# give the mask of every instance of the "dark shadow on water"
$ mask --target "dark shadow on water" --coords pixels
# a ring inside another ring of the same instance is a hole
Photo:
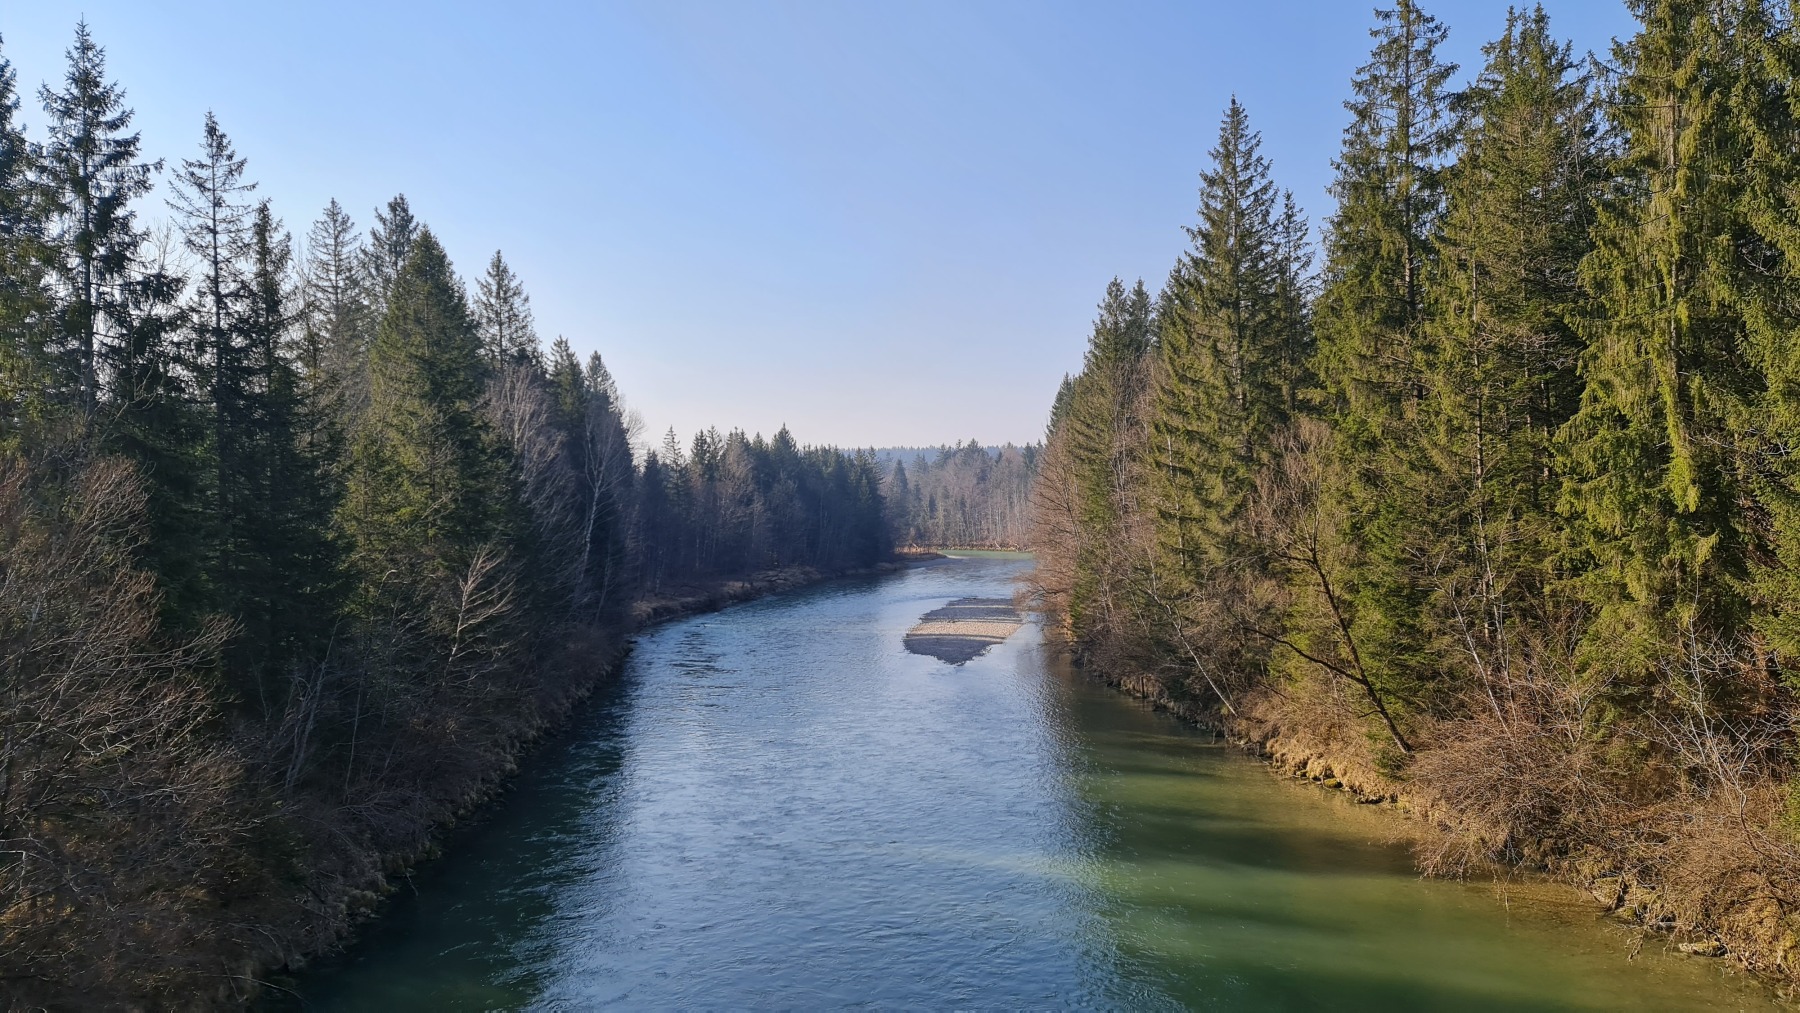
[[[601,685],[556,735],[538,745],[524,771],[497,797],[441,839],[442,858],[421,863],[378,908],[378,917],[362,925],[345,951],[320,958],[308,968],[305,979],[315,980],[355,970],[371,959],[386,965],[407,954],[447,972],[441,981],[455,991],[432,1000],[433,974],[423,979],[399,977],[386,984],[398,1009],[428,1008],[461,1009],[517,1008],[539,992],[535,976],[520,969],[517,943],[554,914],[557,891],[581,879],[586,862],[576,859],[606,851],[605,828],[589,818],[594,801],[621,766],[630,684],[622,677]],[[267,997],[258,1007],[274,1011],[338,1009],[339,1001],[313,1002],[284,991]],[[480,904],[468,904],[467,885],[480,880],[485,897]],[[384,996],[363,994],[355,1008],[381,1009]],[[492,990],[465,991],[471,981],[495,982]]]

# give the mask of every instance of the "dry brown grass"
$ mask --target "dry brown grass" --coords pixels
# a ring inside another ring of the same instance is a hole
[[[1752,650],[1690,644],[1682,657],[1668,660],[1658,674],[1654,709],[1627,719],[1599,713],[1610,687],[1602,680],[1577,679],[1571,668],[1546,664],[1507,679],[1500,694],[1470,703],[1467,717],[1437,722],[1408,772],[1406,791],[1439,832],[1420,841],[1420,866],[1430,874],[1458,875],[1495,865],[1542,868],[1586,886],[1603,904],[1704,951],[1727,951],[1746,966],[1793,980],[1800,969],[1800,848],[1795,839],[1790,748],[1792,723],[1785,697]]]

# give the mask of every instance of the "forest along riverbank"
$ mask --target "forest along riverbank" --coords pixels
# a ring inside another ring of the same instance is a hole
[[[294,984],[307,1009],[382,1011],[501,1008],[821,1006],[1073,1006],[1146,1009],[1775,1010],[1753,979],[1668,951],[1606,921],[1554,884],[1514,883],[1503,900],[1490,885],[1419,880],[1388,816],[1342,796],[1273,776],[1266,767],[1070,668],[1034,622],[959,668],[904,649],[903,636],[922,615],[961,598],[1006,598],[1030,562],[1017,557],[952,559],[890,575],[828,582],[660,625],[491,809],[448,842],[444,859],[421,867],[355,949]]]
[[[1555,872],[1695,952],[1725,956],[1800,991],[1800,702],[1800,384],[1794,383],[1800,160],[1743,157],[1800,134],[1793,18],[1774,0],[1637,5],[1601,75],[1541,8],[1513,12],[1470,67],[1439,59],[1455,30],[1415,3],[1376,12],[1367,59],[1350,82],[1330,217],[1310,224],[1284,192],[1251,112],[1234,99],[1222,111],[1184,249],[1160,292],[1116,278],[1106,286],[1081,365],[1057,391],[1033,495],[1033,545],[1045,607],[1091,669],[1226,728],[1289,767],[1421,810],[1441,833],[1420,849],[1423,870],[1451,875],[1489,864]],[[1323,225],[1318,260],[1306,239]],[[1755,265],[1737,250],[1772,251]]]

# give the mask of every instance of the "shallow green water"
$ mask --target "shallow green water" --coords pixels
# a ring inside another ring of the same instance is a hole
[[[1045,649],[1035,625],[959,669],[902,650],[901,637],[919,616],[953,598],[1003,595],[1029,561],[1016,557],[957,558],[885,578],[843,581],[667,625],[643,638],[625,673],[561,740],[537,755],[502,804],[448,842],[448,857],[423,868],[352,952],[299,981],[307,1009],[381,1011],[537,1008],[1053,1008],[1273,1010],[1773,1010],[1765,990],[1716,962],[1668,953],[1653,939],[1633,958],[1635,936],[1556,886],[1494,887],[1419,880],[1393,834],[1396,819],[1309,785],[1296,784],[1070,671]]]

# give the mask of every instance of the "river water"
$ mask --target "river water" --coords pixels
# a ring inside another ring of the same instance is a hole
[[[420,869],[350,953],[309,973],[297,984],[307,1009],[370,1011],[637,1008],[1051,1008],[1273,1010],[1775,1010],[1763,988],[1715,961],[1682,956],[1607,921],[1564,887],[1420,881],[1395,834],[1399,818],[1291,780],[1069,670],[1032,625],[960,668],[902,650],[902,636],[923,614],[955,598],[1008,596],[1027,559],[975,556],[882,577],[844,580],[665,625],[644,636],[624,672],[559,739],[536,754],[503,800],[447,842],[447,856]]]

